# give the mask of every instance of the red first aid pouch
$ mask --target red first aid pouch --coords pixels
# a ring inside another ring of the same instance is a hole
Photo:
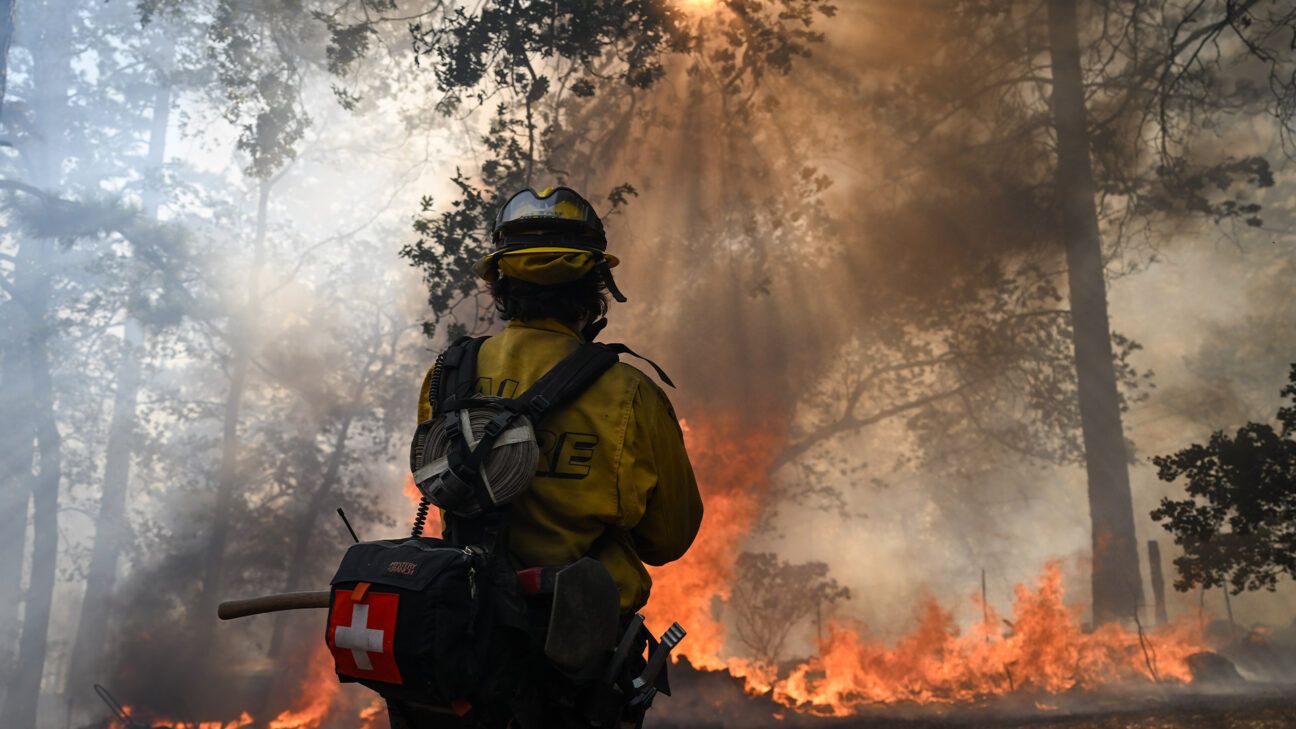
[[[349,548],[331,582],[331,595],[326,640],[341,682],[358,682],[389,698],[441,703],[493,701],[513,691],[519,658],[527,647],[525,612],[512,570],[480,548],[451,546],[436,538],[420,537],[357,543]]]

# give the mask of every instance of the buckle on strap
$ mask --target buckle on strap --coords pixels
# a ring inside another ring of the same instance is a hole
[[[541,394],[537,394],[532,398],[528,404],[528,408],[537,419],[552,406],[551,401],[546,398]]]
[[[484,429],[484,436],[492,439],[502,433],[512,420],[515,415],[512,411],[505,410],[492,418],[486,425]]]

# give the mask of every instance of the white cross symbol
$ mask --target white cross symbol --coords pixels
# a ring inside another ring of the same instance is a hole
[[[368,628],[369,604],[353,603],[350,626],[338,626],[335,630],[334,640],[337,648],[350,649],[357,666],[360,670],[371,671],[373,667],[367,653],[382,653],[384,631]]]

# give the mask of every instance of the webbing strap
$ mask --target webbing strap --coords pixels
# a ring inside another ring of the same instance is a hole
[[[461,424],[458,437],[453,438],[448,456],[448,465],[458,473],[472,476],[469,482],[473,487],[474,500],[483,512],[489,512],[494,506],[494,502],[490,495],[482,468],[483,462],[493,449],[499,437],[508,427],[516,413],[504,410],[499,413],[488,423],[480,440],[473,443],[474,435],[471,431],[466,410],[459,410],[458,414],[464,416],[459,419]],[[454,413],[446,416],[453,417]]]
[[[487,337],[472,338],[464,343],[460,350],[462,354],[451,368],[454,375],[451,389],[447,391],[443,389],[443,395],[447,400],[459,398],[468,398],[473,396],[477,377],[477,360],[480,349]]]
[[[466,336],[458,339],[446,350],[439,387],[433,389],[438,391],[442,401],[433,405],[434,412],[442,418],[451,443],[447,455],[448,466],[455,474],[473,487],[473,497],[479,508],[487,512],[494,506],[482,478],[478,477],[480,463],[493,445],[493,439],[473,458],[475,450],[470,442],[472,434],[463,432],[462,421],[459,417],[460,403],[472,397],[476,379],[476,366],[479,350],[487,337],[474,338]]]
[[[450,404],[458,399],[470,397],[473,393],[471,388],[475,383],[476,362],[478,350],[487,337],[474,338],[465,335],[452,342],[438,359],[438,368],[434,374],[437,380],[429,390],[429,403],[435,416],[454,408]],[[470,380],[467,392],[460,392],[461,377],[460,373],[466,371]]]
[[[552,368],[521,395],[514,399],[503,403],[504,408],[516,412],[526,412],[536,423],[547,414],[564,406],[588,389],[605,371],[618,361],[618,354],[606,345],[595,343],[583,343]]]
[[[652,360],[635,352],[625,345],[620,343],[611,343],[604,346],[619,354],[627,354],[646,362],[652,367],[660,379],[670,387],[676,388],[673,382],[661,367]]]
[[[534,432],[531,428],[518,424],[514,424],[500,435],[494,443],[494,448],[535,440]],[[447,455],[429,462],[414,472],[413,476],[416,483],[420,483],[444,471],[449,467]]]

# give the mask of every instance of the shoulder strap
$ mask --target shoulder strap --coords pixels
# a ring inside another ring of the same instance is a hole
[[[476,381],[476,364],[480,348],[488,337],[475,337],[466,336],[456,339],[443,353],[438,379],[429,390],[433,414],[444,412],[452,408],[454,402],[471,397]]]
[[[648,363],[654,370],[663,383],[675,389],[674,383],[660,366],[652,360],[637,353],[624,344],[618,343],[611,343],[603,346],[619,354],[627,354]]]
[[[521,395],[505,404],[506,409],[516,412],[524,412],[535,422],[539,422],[547,414],[568,404],[586,390],[605,372],[618,361],[618,353],[613,349],[600,343],[583,343],[552,368]]]

